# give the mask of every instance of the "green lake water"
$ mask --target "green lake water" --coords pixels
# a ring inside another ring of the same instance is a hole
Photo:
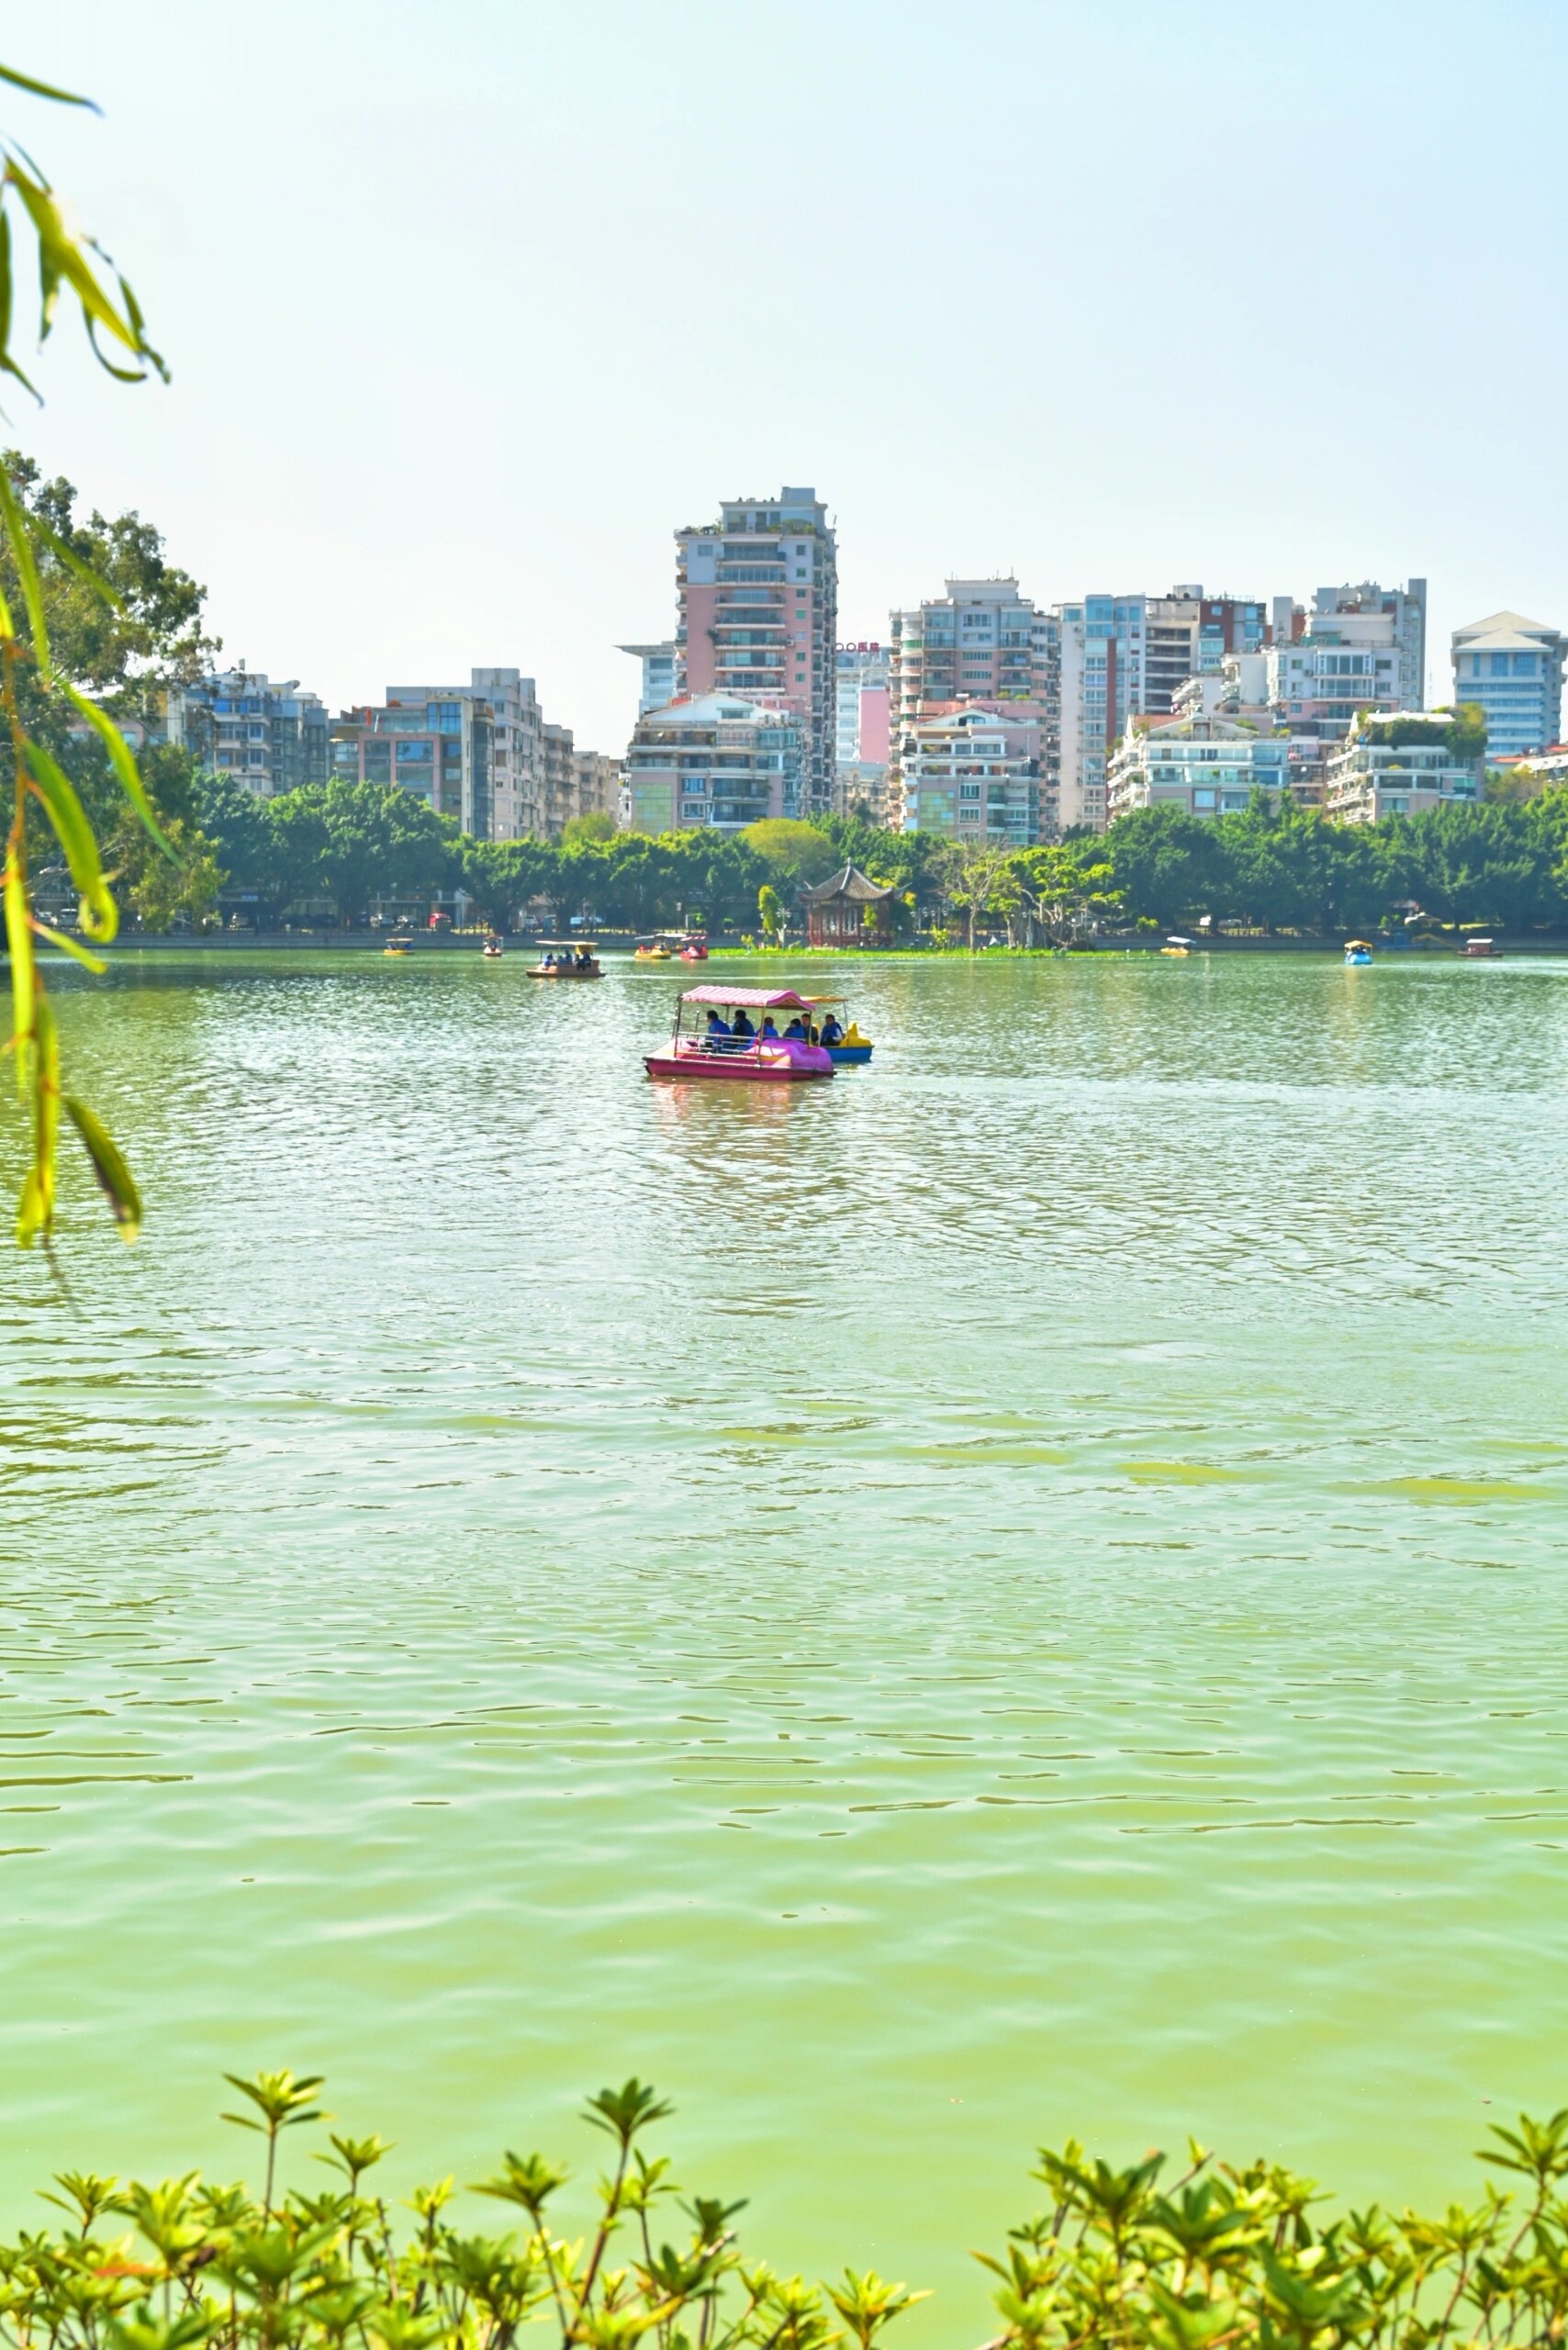
[[[865,2264],[940,2288],[910,2344],[981,2338],[986,2289],[963,2255],[1035,2206],[1031,2149],[1073,2132],[1123,2158],[1193,2132],[1239,2156],[1273,2150],[1359,2197],[1457,2193],[1486,2121],[1568,2100],[1568,1667],[1562,1621],[1568,1495],[1568,966],[1234,957],[865,964],[851,974],[877,1066],[797,1091],[650,1085],[638,1057],[666,1032],[677,976],[616,965],[598,987],[531,985],[522,960],[151,957],[59,988],[67,1055],[133,1157],[151,1203],[143,1245],[122,1252],[77,1176],[67,1188],[61,1292],[38,1258],[6,1262],[0,1769],[0,2212],[61,2165],[238,2171],[249,2146],[217,2122],[222,2069],[321,2069],[341,2126],[397,2138],[391,2181],[482,2175],[504,2144],[591,2154],[572,2118],[580,2091],[639,2070],[677,2101],[664,2137],[688,2186],[750,2196],[745,2241],[786,2268]]]

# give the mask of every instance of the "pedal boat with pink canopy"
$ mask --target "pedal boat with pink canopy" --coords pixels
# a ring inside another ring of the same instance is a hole
[[[650,1078],[784,1083],[831,1079],[835,1071],[828,1050],[800,1038],[762,1035],[763,1020],[771,1013],[780,1030],[797,1016],[809,1026],[813,1008],[812,1002],[790,990],[737,989],[711,984],[686,990],[678,1000],[672,1036],[666,1048],[645,1057],[645,1067]],[[707,1016],[715,1012],[722,1019],[744,1008],[757,1033],[748,1039],[709,1031]]]

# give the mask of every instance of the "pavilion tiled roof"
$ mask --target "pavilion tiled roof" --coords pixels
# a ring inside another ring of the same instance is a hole
[[[818,904],[842,898],[854,902],[868,903],[882,902],[895,896],[894,887],[876,885],[850,862],[846,862],[842,871],[828,880],[804,890],[803,897],[806,904]]]

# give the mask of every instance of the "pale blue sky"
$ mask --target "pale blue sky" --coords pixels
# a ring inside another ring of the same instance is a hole
[[[101,501],[140,506],[205,582],[229,653],[317,688],[335,708],[399,679],[465,677],[471,664],[517,662],[581,744],[618,751],[633,712],[635,673],[614,643],[671,630],[674,526],[710,516],[721,497],[813,481],[838,518],[843,633],[880,636],[889,605],[938,591],[944,573],[1013,569],[1039,599],[1187,581],[1262,597],[1364,576],[1432,580],[1431,681],[1446,692],[1448,629],[1503,604],[1568,621],[1562,402],[1565,0],[1316,0],[1312,7],[1138,0],[577,0],[547,8],[503,0],[71,1],[30,13],[6,55],[100,97],[101,123],[17,100],[6,114],[130,274],[175,374],[167,392],[95,381],[74,345],[50,362],[43,416],[9,403],[16,434]]]

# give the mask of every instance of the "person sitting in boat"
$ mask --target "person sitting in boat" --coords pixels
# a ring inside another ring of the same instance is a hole
[[[804,1023],[800,1015],[796,1014],[788,1024],[783,1034],[785,1040],[806,1041],[807,1033]]]
[[[756,1036],[756,1029],[743,1006],[736,1010],[730,1032],[734,1037],[749,1041]]]
[[[765,1015],[760,1033],[760,1041],[778,1042],[778,1034],[772,1013],[767,1012]]]
[[[841,1025],[833,1013],[829,1012],[822,1023],[820,1034],[820,1042],[823,1047],[831,1048],[841,1040],[843,1034]]]
[[[541,968],[544,969],[550,969],[554,968],[554,957],[553,953],[547,951],[543,956]]]
[[[720,1039],[728,1040],[733,1033],[717,1010],[710,1009],[706,1029],[706,1041],[710,1045],[720,1048]]]
[[[590,968],[592,957],[585,946],[579,952],[577,958],[577,968],[580,970],[586,970]]]

